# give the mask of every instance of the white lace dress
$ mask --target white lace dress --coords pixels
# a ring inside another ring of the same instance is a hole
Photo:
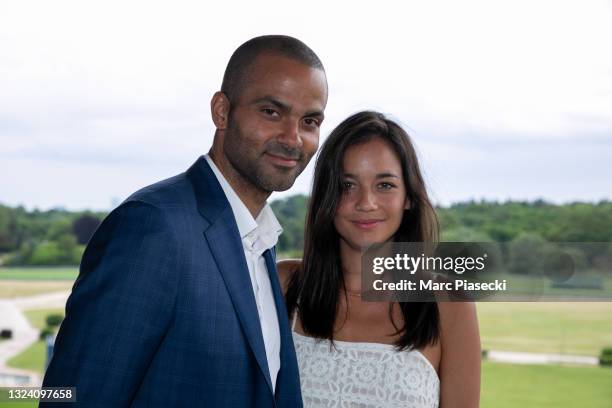
[[[330,341],[322,341],[298,334],[294,330],[293,337],[300,371],[302,395],[305,408],[325,407],[334,408],[373,408],[384,407],[421,408],[438,407],[439,403],[440,382],[436,371],[423,354],[416,350],[397,352],[393,345],[339,341],[334,342],[336,348],[330,347]]]

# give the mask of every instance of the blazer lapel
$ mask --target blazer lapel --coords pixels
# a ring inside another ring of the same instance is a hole
[[[281,365],[276,384],[276,400],[279,407],[296,407],[296,400],[301,403],[301,397],[299,373],[292,335],[288,318],[287,311],[284,301],[277,273],[275,258],[275,252],[273,248],[264,252],[264,256],[269,275],[278,317],[280,337],[281,337],[281,354],[280,352]]]
[[[205,159],[201,157],[186,173],[192,182],[198,202],[199,211],[210,223],[204,234],[231,298],[237,315],[246,337],[271,393],[273,388],[271,382],[261,327],[251,281],[238,228],[231,208],[220,185]]]

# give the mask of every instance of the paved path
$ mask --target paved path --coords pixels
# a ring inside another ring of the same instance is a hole
[[[570,364],[595,366],[599,365],[599,361],[598,357],[560,354],[534,353],[503,351],[496,351],[492,350],[487,352],[487,360],[492,361],[519,364]]]
[[[18,297],[11,299],[21,310],[55,308],[64,308],[68,297],[71,291],[62,291],[60,292],[56,292],[48,293],[25,297]]]
[[[27,349],[30,345],[38,340],[39,336],[39,330],[32,327],[24,315],[22,310],[48,308],[64,308],[69,292],[66,291],[11,299],[0,299],[0,329],[11,329],[13,335],[10,340],[4,340],[0,342],[0,386],[18,385],[22,386],[27,385],[40,385],[41,381],[40,377],[38,373],[6,367],[6,363],[9,359]]]

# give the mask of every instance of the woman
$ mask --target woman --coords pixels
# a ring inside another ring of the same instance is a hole
[[[361,302],[361,249],[371,244],[392,241],[413,242],[417,241],[436,242],[438,234],[438,223],[423,182],[415,151],[408,136],[400,126],[376,112],[360,112],[343,121],[324,143],[317,161],[305,232],[304,259],[300,261],[291,260],[279,262],[279,272],[286,294],[287,308],[293,322],[294,338],[299,365],[305,407],[478,407],[480,380],[480,346],[475,308],[472,303],[427,303]]]

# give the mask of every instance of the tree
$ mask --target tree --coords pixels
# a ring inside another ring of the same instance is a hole
[[[508,267],[510,272],[521,274],[528,274],[540,270],[539,266],[546,246],[546,242],[539,235],[530,233],[523,233],[510,242],[508,251],[509,253],[509,260]]]
[[[78,244],[83,245],[87,243],[101,222],[98,218],[92,215],[88,214],[84,214],[74,220],[72,226],[72,231],[76,238]]]
[[[17,227],[15,214],[11,208],[4,206],[0,205],[0,253],[5,252],[12,251],[17,249],[16,235],[16,231]]]

